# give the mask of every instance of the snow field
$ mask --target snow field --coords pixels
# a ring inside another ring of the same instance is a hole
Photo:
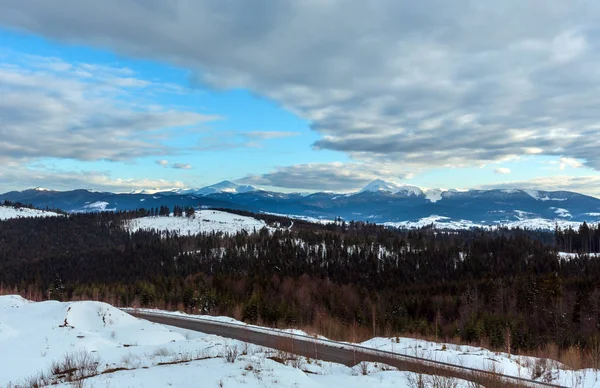
[[[203,233],[207,233],[220,232],[228,234],[235,234],[242,231],[252,233],[256,230],[257,232],[264,227],[271,229],[264,221],[253,218],[226,212],[213,210],[197,210],[194,217],[189,218],[185,217],[165,216],[139,218],[129,221],[128,226],[133,233],[139,230],[157,230],[173,232],[177,232],[183,235],[195,235]]]
[[[35,209],[23,208],[16,208],[9,206],[0,206],[0,221],[17,218],[23,218],[46,217],[52,217],[61,216],[57,213]]]
[[[72,387],[70,383],[52,374],[50,367],[53,361],[63,360],[66,354],[84,353],[97,362],[97,375],[82,381],[84,387],[186,387],[190,386],[213,387],[335,387],[354,388],[374,386],[387,387],[408,387],[408,379],[411,375],[380,364],[364,364],[365,376],[360,366],[350,368],[337,364],[296,357],[272,350],[216,336],[164,326],[135,318],[107,304],[98,302],[29,302],[18,296],[0,296],[0,350],[0,386],[25,383],[26,379],[43,372],[60,387]],[[275,359],[286,360],[284,365]],[[227,356],[237,352],[236,358]],[[464,382],[458,386],[466,387]]]

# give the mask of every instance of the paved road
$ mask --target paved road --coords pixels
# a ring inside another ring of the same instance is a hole
[[[421,373],[454,377],[481,384],[487,387],[560,387],[557,385],[547,384],[514,377],[494,374],[490,372],[455,366],[443,363],[411,356],[399,355],[346,344],[311,339],[303,336],[284,336],[270,333],[266,330],[255,329],[221,322],[168,315],[136,310],[124,310],[130,314],[139,318],[158,323],[238,340],[295,354],[315,359],[343,364],[351,367],[363,361],[377,362],[396,367],[400,370]]]

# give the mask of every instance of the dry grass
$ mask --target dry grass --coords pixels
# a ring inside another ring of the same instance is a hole
[[[61,359],[52,362],[48,371],[46,372],[41,371],[16,383],[9,383],[8,386],[12,388],[39,388],[64,383],[71,383],[72,386],[79,387],[83,386],[83,380],[99,374],[99,370],[100,360],[98,356],[92,353],[83,350],[71,353],[66,353]]]

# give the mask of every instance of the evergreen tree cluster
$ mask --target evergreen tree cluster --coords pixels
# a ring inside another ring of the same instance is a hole
[[[509,342],[513,351],[536,348],[551,343],[563,348],[572,346],[589,347],[600,331],[600,259],[584,255],[566,261],[556,254],[570,237],[572,247],[581,247],[598,233],[598,229],[558,230],[554,233],[513,229],[445,231],[432,228],[404,231],[361,222],[338,222],[322,225],[293,220],[293,227],[229,235],[214,233],[192,236],[160,231],[130,232],[126,222],[133,218],[171,213],[169,208],[129,212],[74,214],[67,217],[17,219],[0,222],[0,289],[21,293],[26,297],[59,299],[96,298],[118,305],[138,305],[184,310],[196,313],[225,314],[253,322],[277,326],[310,326],[331,337],[342,337],[344,328],[357,327],[382,335],[409,333],[439,334],[441,338],[459,337],[465,341],[487,341],[494,347],[502,348]],[[258,215],[271,225],[292,226],[292,221],[277,216]],[[172,212],[184,217],[189,209],[179,208]]]

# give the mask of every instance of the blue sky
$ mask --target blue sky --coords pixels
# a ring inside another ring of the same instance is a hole
[[[113,191],[201,187],[224,179],[284,191],[352,191],[377,178],[424,187],[461,188],[523,187],[537,189],[567,189],[600,196],[599,122],[593,90],[600,81],[588,71],[596,64],[596,34],[591,20],[577,14],[551,26],[540,23],[568,12],[557,1],[542,11],[533,7],[517,16],[531,22],[530,29],[490,22],[487,40],[478,41],[471,33],[479,27],[469,24],[474,12],[481,18],[497,13],[498,9],[473,9],[459,1],[455,24],[444,26],[436,16],[453,10],[427,10],[407,26],[398,26],[386,14],[419,12],[419,7],[385,2],[376,6],[347,6],[348,18],[332,30],[326,15],[336,13],[336,6],[304,1],[277,6],[249,10],[239,5],[203,0],[194,5],[176,1],[169,7],[153,0],[142,10],[133,2],[68,7],[56,14],[46,4],[10,4],[0,20],[0,110],[5,126],[0,132],[0,192],[39,186],[62,190],[80,188]],[[111,24],[96,23],[110,16]],[[374,20],[360,19],[367,12]]]
[[[39,36],[0,29],[0,51],[5,66],[16,66],[22,69],[43,72],[36,57],[42,57],[73,65],[88,64],[117,69],[129,68],[132,77],[144,81],[176,85],[180,89],[175,92],[144,89],[128,90],[127,97],[135,99],[140,104],[157,105],[164,108],[218,116],[214,121],[182,127],[166,128],[160,131],[166,136],[160,141],[176,152],[141,157],[121,162],[104,160],[84,161],[71,158],[46,157],[32,160],[26,167],[36,170],[98,172],[107,173],[110,177],[137,180],[152,180],[179,181],[190,187],[198,187],[224,180],[235,180],[248,175],[269,171],[279,165],[303,163],[323,163],[348,160],[344,153],[328,151],[312,151],[311,144],[318,139],[318,134],[311,130],[307,122],[280,107],[274,102],[243,89],[216,90],[192,81],[189,71],[154,61],[125,58],[107,51],[76,45],[67,45],[51,41]],[[168,168],[176,164],[189,165],[189,168]],[[163,160],[168,161],[167,168],[156,162]],[[24,187],[17,180],[16,187]],[[131,189],[139,189],[135,184]]]

